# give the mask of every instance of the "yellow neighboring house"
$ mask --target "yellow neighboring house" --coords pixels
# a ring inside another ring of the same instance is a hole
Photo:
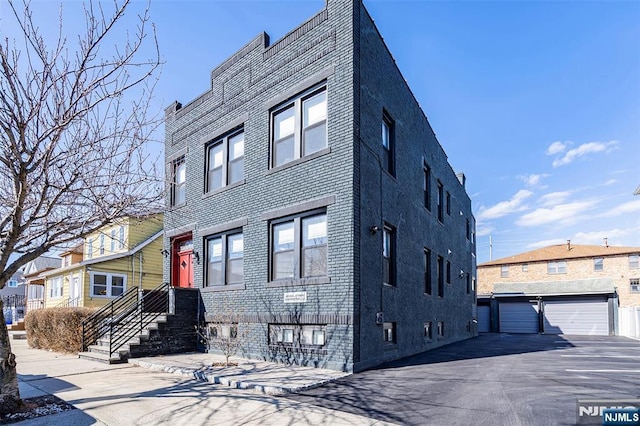
[[[82,245],[61,254],[63,264],[60,268],[47,271],[40,275],[45,278],[44,307],[99,307],[106,304],[132,287],[141,287],[145,289],[153,289],[162,283],[163,214],[159,213],[142,217],[126,217],[113,223],[86,237]]]

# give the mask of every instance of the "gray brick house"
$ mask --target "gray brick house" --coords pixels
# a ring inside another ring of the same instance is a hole
[[[357,371],[475,335],[475,222],[462,175],[454,173],[433,131],[361,1],[328,0],[323,10],[273,44],[264,32],[211,71],[211,89],[184,106],[176,102],[166,109],[167,211],[165,215],[164,277],[175,286],[195,288],[201,293],[204,322],[220,322],[220,312],[233,312],[233,318],[220,330],[224,333],[243,331],[242,356],[350,371]]]

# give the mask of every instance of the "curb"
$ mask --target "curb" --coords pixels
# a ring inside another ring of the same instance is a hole
[[[198,369],[186,367],[180,367],[148,362],[137,359],[129,359],[127,363],[154,371],[163,371],[169,373],[192,378],[199,381],[212,383],[221,385],[236,389],[243,389],[250,390],[267,395],[276,396],[301,392],[327,384],[347,376],[348,374],[338,377],[326,379],[304,385],[296,386],[272,385],[266,385],[249,380],[239,380],[234,377],[228,377],[224,375],[218,375]]]

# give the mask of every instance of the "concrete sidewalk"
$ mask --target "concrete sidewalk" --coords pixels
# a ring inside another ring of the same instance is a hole
[[[78,358],[76,354],[64,354],[29,348],[26,340],[10,339],[17,360],[20,389],[23,399],[52,393],[78,409],[17,423],[30,426],[55,424],[76,425],[204,425],[323,424],[373,425],[386,424],[360,415],[355,415],[281,397],[279,395],[311,388],[348,375],[340,372],[304,367],[290,367],[265,362],[233,359],[239,364],[233,367],[213,367],[211,363],[223,361],[223,357],[197,353],[136,359],[127,364],[108,365]]]

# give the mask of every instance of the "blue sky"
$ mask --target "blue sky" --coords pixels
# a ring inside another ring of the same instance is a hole
[[[465,173],[477,223],[477,262],[490,260],[489,235],[493,239],[492,256],[496,259],[569,239],[575,244],[602,244],[605,237],[611,245],[640,246],[640,196],[632,196],[640,181],[640,1],[433,1],[365,0],[366,6],[430,122],[454,169]],[[155,0],[151,11],[165,63],[156,93],[159,110],[176,100],[186,104],[209,88],[209,72],[263,30],[275,41],[320,10],[325,0],[201,1]],[[72,11],[81,7],[78,1],[66,1],[65,10]],[[144,4],[135,0],[134,8]]]

